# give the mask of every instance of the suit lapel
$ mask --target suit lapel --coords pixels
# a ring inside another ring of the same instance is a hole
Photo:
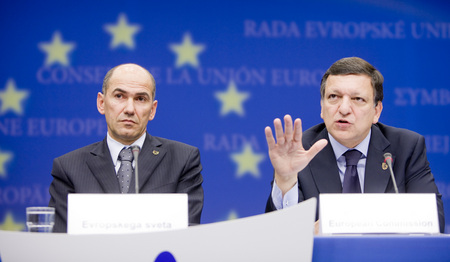
[[[326,147],[316,155],[316,156],[310,163],[309,167],[313,178],[317,186],[319,193],[323,192],[330,193],[342,193],[342,186],[339,175],[339,171],[336,163],[335,158],[334,152],[330,143],[328,139],[328,134],[325,128],[318,135],[311,143],[310,147],[317,141],[321,139],[327,139],[328,143]]]
[[[141,150],[139,154],[138,168],[139,176],[139,191],[145,185],[159,164],[165,156],[167,152],[160,140],[154,137],[147,133],[147,135]],[[130,183],[130,188],[129,193],[135,193],[135,177],[133,176]]]
[[[106,138],[101,142],[91,151],[90,157],[87,161],[87,164],[92,173],[96,178],[98,182],[101,186],[105,193],[120,193],[120,189],[118,181],[116,175],[114,167],[109,150],[107,145]]]
[[[388,140],[384,136],[380,130],[376,125],[373,125],[366,163],[365,175],[364,190],[365,193],[385,193],[390,177],[389,169],[383,169],[382,165],[384,161],[384,153],[388,151],[390,144]]]

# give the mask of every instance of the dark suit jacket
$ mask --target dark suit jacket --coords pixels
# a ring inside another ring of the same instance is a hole
[[[393,155],[393,169],[398,187],[399,193],[436,193],[440,227],[442,233],[444,230],[445,222],[442,197],[438,190],[429,166],[426,154],[425,141],[424,137],[414,132],[404,129],[387,126],[380,123],[373,125],[366,163],[365,172],[364,193],[394,193],[394,187],[390,177],[389,169],[383,170],[381,165],[384,161],[384,153],[389,152]],[[341,193],[342,189],[337,162],[331,145],[328,138],[328,134],[324,122],[311,128],[303,132],[302,142],[305,149],[309,149],[315,142],[321,139],[327,139],[329,144],[320,152],[315,157],[308,166],[298,173],[298,178],[299,202],[316,196],[317,200],[320,193]],[[276,209],[270,196],[266,206],[266,213]]]
[[[179,142],[151,136],[147,132],[147,135],[139,155],[139,193],[188,193],[189,224],[199,224],[203,205],[203,194],[200,155],[197,148]],[[54,232],[67,232],[67,193],[120,193],[119,184],[105,137],[104,140],[73,151],[55,159],[52,172],[53,180],[49,188],[51,197],[49,205],[55,207],[56,211],[55,218]],[[130,185],[130,193],[135,193],[135,181],[133,175]]]

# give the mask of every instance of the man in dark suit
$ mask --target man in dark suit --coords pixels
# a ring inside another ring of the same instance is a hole
[[[97,107],[99,112],[105,116],[108,129],[108,133],[104,140],[73,151],[55,159],[52,172],[53,180],[50,186],[51,199],[48,205],[56,208],[54,232],[67,232],[67,197],[69,193],[135,193],[135,184],[134,175],[127,179],[118,179],[122,162],[118,159],[124,150],[132,146],[138,146],[142,149],[139,154],[139,193],[188,193],[189,224],[199,224],[203,205],[203,194],[200,155],[197,148],[178,142],[158,137],[151,136],[147,131],[147,123],[154,119],[158,102],[155,98],[155,82],[153,76],[144,68],[135,64],[124,64],[112,68],[106,75],[103,82],[102,92],[97,95]]]
[[[440,231],[444,232],[445,222],[442,199],[436,185],[427,160],[424,136],[408,130],[387,126],[378,122],[382,110],[383,90],[383,77],[380,72],[363,59],[355,57],[341,59],[333,64],[323,76],[321,84],[321,117],[325,122],[302,132],[301,120],[297,119],[293,122],[289,115],[284,116],[285,128],[284,132],[280,118],[274,120],[275,138],[270,127],[266,127],[265,132],[269,150],[269,155],[275,172],[271,193],[266,206],[266,212],[284,208],[312,197],[318,198],[320,193],[395,193],[388,169],[383,169],[384,153],[389,152],[393,155],[393,169],[400,193],[435,193],[439,215]],[[357,172],[352,178],[346,175],[346,164],[345,152],[357,149]],[[346,187],[352,182],[354,186]]]

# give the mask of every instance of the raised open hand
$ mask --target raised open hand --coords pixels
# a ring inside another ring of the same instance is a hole
[[[283,133],[282,121],[278,118],[274,120],[275,139],[269,126],[264,129],[269,150],[269,156],[272,164],[275,170],[275,179],[279,188],[285,193],[297,182],[297,173],[304,169],[315,156],[319,152],[327,145],[327,140],[323,139],[318,141],[308,150],[304,150],[302,143],[302,130],[301,121],[298,117],[293,124],[291,115],[285,115],[284,120],[285,125]]]

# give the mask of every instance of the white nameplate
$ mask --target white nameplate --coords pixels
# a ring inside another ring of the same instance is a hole
[[[439,229],[438,214],[435,194],[406,194],[320,194],[320,231],[322,234],[383,233],[398,233],[403,234],[408,233],[439,234]]]
[[[68,194],[68,234],[107,234],[130,233],[149,232],[187,228],[188,224],[188,199],[187,194]]]

